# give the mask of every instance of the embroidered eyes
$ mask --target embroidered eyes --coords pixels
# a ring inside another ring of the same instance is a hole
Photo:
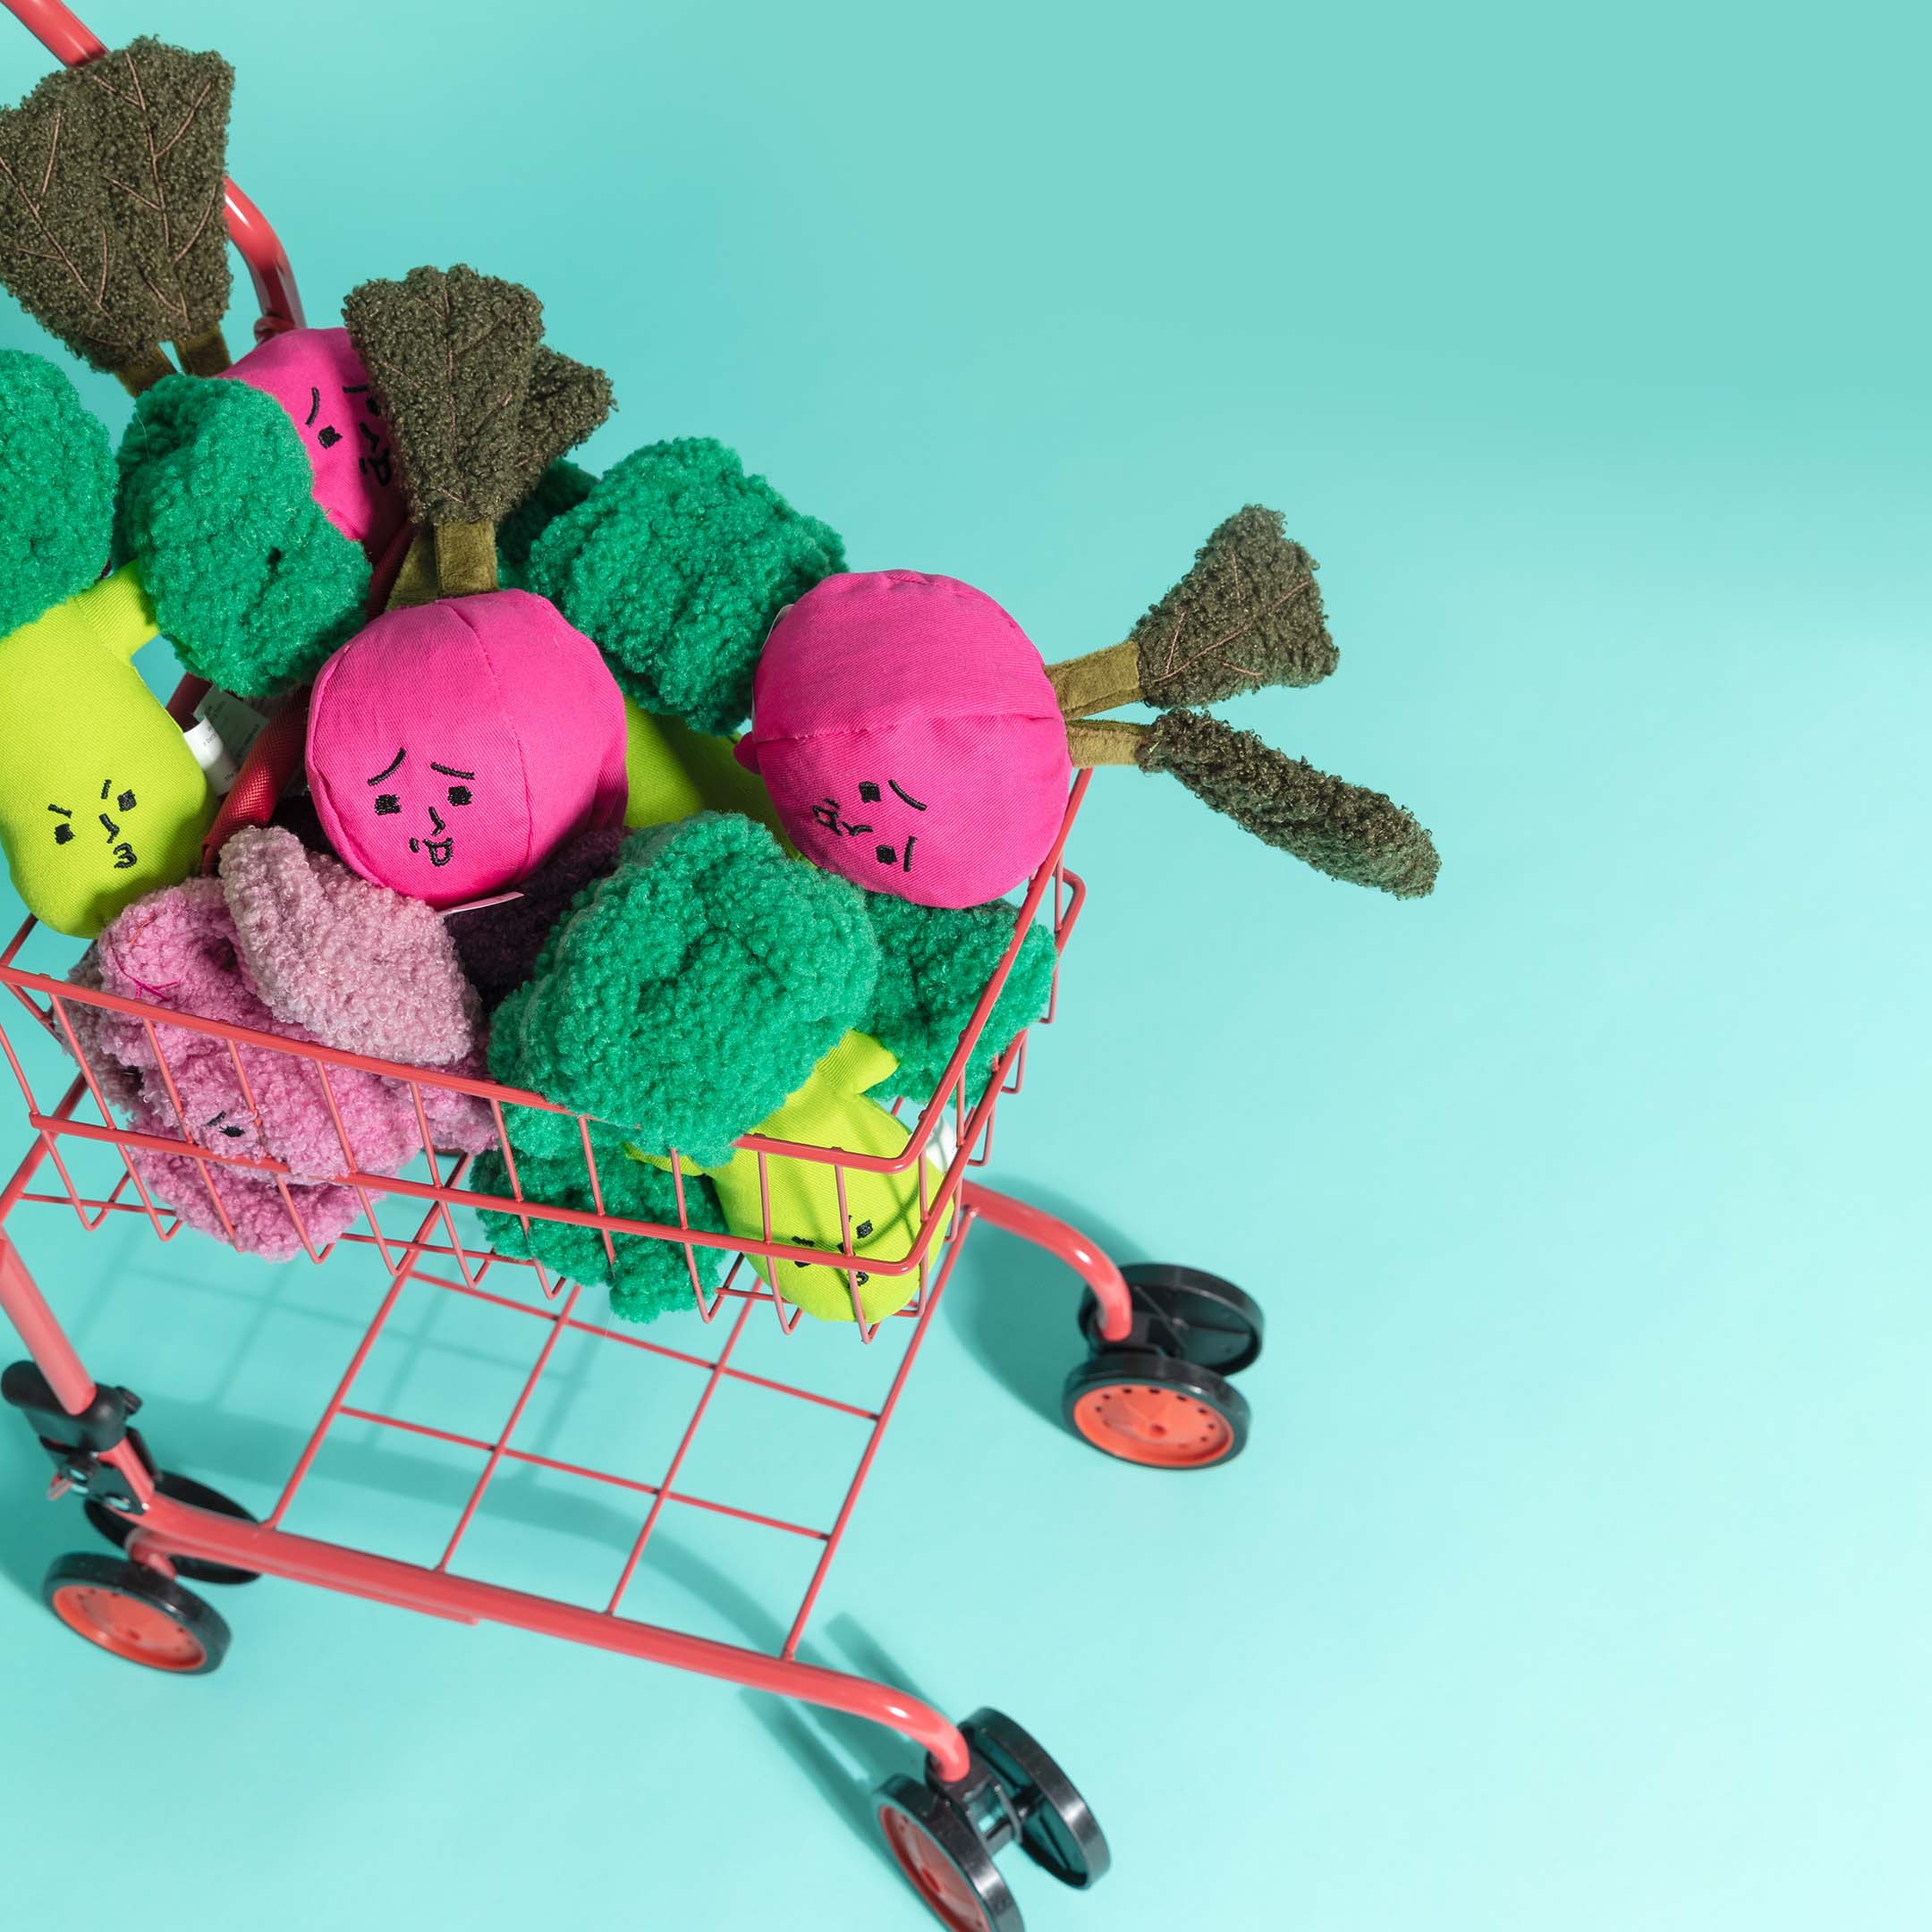
[[[397,794],[385,793],[377,796],[375,801],[375,809],[378,815],[395,815],[402,809]],[[451,806],[466,806],[473,801],[470,787],[456,784],[448,788],[447,801]]]
[[[65,845],[75,838],[72,810],[51,803],[46,808],[60,820],[53,829],[55,844]],[[133,789],[123,789],[114,798],[114,809],[124,815],[133,810],[139,802]],[[111,844],[119,838],[121,827],[106,810],[97,815]],[[135,862],[131,849],[124,844],[114,845],[117,869],[125,869]],[[100,798],[104,804],[107,801],[112,786],[111,779],[103,783]]]
[[[403,808],[399,794],[392,792],[377,793],[374,801],[374,809],[378,816],[398,815]],[[448,784],[445,794],[448,804],[454,808],[467,806],[472,802],[472,794],[468,783],[458,782]],[[406,748],[401,748],[392,761],[380,772],[366,781],[371,787],[382,783],[402,767],[407,757]],[[451,780],[467,781],[474,779],[475,773],[430,761],[429,770]],[[432,806],[429,810],[438,830],[442,830],[442,822]]]

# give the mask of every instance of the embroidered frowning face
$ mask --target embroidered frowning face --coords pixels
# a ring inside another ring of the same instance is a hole
[[[408,852],[439,870],[452,864],[455,857],[462,817],[475,802],[476,771],[434,760],[413,759],[406,744],[383,771],[368,779],[375,818],[396,820],[395,835],[405,837]]]
[[[91,805],[77,813],[73,808],[50,801],[46,809],[53,817],[52,835],[55,846],[66,847],[80,840],[99,840],[104,835],[111,864],[115,870],[131,870],[139,864],[139,855],[131,840],[132,820],[139,809],[139,798],[131,786],[116,789],[111,777],[102,782],[97,809]]]
[[[1003,608],[959,580],[904,571],[827,577],[783,614],[767,640],[756,674],[753,726],[737,746],[738,759],[762,776],[790,838],[809,860],[864,887],[932,906],[966,907],[996,899],[1028,877],[1048,852],[1063,815],[1072,771],[1063,723],[1038,653]]]
[[[521,591],[501,591],[386,612],[329,659],[316,681],[309,716],[308,767],[316,806],[336,853],[361,876],[440,908],[459,905],[513,886],[574,833],[621,824],[625,801],[623,700],[595,647],[543,599]]]
[[[152,632],[151,614],[127,572],[110,576],[0,640],[0,843],[20,895],[38,919],[59,931],[89,938],[133,900],[184,877],[193,869],[214,805],[207,781],[178,724],[149,691],[128,658]]]
[[[378,560],[402,528],[405,514],[389,429],[375,392],[344,328],[294,330],[272,337],[225,373],[275,397],[297,428],[315,473],[315,500],[336,529]]]

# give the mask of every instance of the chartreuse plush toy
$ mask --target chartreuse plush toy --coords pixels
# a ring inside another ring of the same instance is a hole
[[[868,1259],[898,1261],[911,1253],[922,1226],[919,1165],[892,1174],[775,1154],[765,1157],[763,1180],[757,1151],[740,1149],[727,1164],[707,1171],[730,1231],[742,1238],[765,1239],[765,1203],[769,1202],[771,1239],[786,1244],[846,1251]],[[891,1084],[898,1063],[878,1040],[854,1030],[817,1064],[809,1080],[754,1130],[758,1136],[865,1156],[897,1157],[911,1140],[908,1127],[866,1094]],[[919,1286],[919,1270],[887,1276],[795,1260],[753,1256],[751,1264],[782,1297],[821,1320],[853,1320],[853,1290],[868,1323],[905,1307]],[[945,1165],[936,1136],[924,1152],[925,1188],[929,1204],[944,1179]],[[669,1162],[630,1149],[632,1157],[667,1169]],[[953,1216],[947,1205],[938,1239]],[[843,1211],[838,1174],[843,1174]]]
[[[42,358],[11,351],[0,354],[0,841],[20,896],[42,921],[65,933],[90,937],[135,898],[182,878],[193,867],[214,806],[207,781],[179,726],[146,687],[131,659],[157,634],[155,614],[135,574],[126,568],[103,579],[114,514],[114,464],[105,431],[81,407],[70,382]]]

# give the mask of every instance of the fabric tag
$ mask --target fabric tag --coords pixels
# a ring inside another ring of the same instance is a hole
[[[203,717],[183,733],[185,742],[207,777],[210,791],[217,796],[225,795],[236,780],[239,769],[213,722]]]
[[[213,726],[234,767],[238,769],[267,720],[266,716],[241,699],[225,691],[211,688],[196,705],[196,717]],[[225,789],[225,782],[218,788]]]

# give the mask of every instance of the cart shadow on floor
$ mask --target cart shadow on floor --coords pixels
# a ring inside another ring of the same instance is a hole
[[[748,1710],[786,1754],[806,1773],[820,1793],[886,1870],[900,1875],[874,1816],[873,1792],[893,1773],[920,1774],[917,1750],[895,1733],[843,1713],[747,1690],[740,1693]],[[843,1613],[827,1620],[825,1632],[830,1642],[803,1647],[801,1660],[850,1671],[934,1703],[855,1617]]]
[[[1086,1357],[1086,1344],[1076,1324],[1083,1284],[1071,1269],[1036,1245],[982,1223],[975,1227],[963,1265],[974,1274],[945,1301],[953,1326],[976,1361],[1027,1407],[1059,1428],[1062,1416],[1062,1390],[1068,1370]],[[1049,1191],[1027,1187],[1023,1198],[1030,1204],[1076,1226],[1117,1263],[1141,1258],[1138,1245],[1123,1231],[1097,1217],[1086,1206]]]

